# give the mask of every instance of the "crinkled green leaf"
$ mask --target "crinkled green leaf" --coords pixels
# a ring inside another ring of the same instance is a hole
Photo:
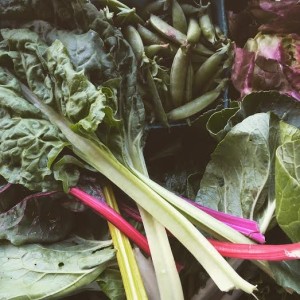
[[[299,216],[300,212],[299,194],[300,190],[300,170],[299,165],[300,161],[300,157],[299,153],[300,149],[300,140],[295,140],[297,141],[287,142],[278,148],[276,154],[276,171],[275,175],[276,191],[276,215],[277,221],[280,226],[293,242],[300,242],[300,220]]]
[[[26,243],[43,243],[56,242],[65,238],[67,234],[69,234],[73,226],[73,217],[69,211],[62,207],[60,203],[63,199],[61,194],[53,193],[39,193],[30,195],[7,211],[0,214],[0,239],[4,239],[8,240],[15,245],[20,245]]]
[[[113,111],[116,107],[116,103],[108,103],[108,101],[115,101],[115,97],[106,97],[105,93],[103,93],[102,89],[97,89],[87,78],[83,71],[77,72],[74,69],[66,49],[60,41],[56,40],[47,50],[47,62],[48,70],[56,87],[55,91],[56,93],[56,100],[61,102],[58,108],[72,122],[83,128],[86,132],[94,132],[103,120],[106,114],[113,113]]]
[[[0,262],[1,266],[0,275],[0,299],[60,299],[78,288],[88,284],[95,280],[103,271],[108,266],[115,261],[114,250],[110,248],[112,241],[91,241],[76,237],[67,240],[49,245],[31,244],[17,247],[7,243],[0,244]]]
[[[51,45],[56,40],[60,40],[66,48],[73,64],[77,71],[84,70],[85,74],[88,74],[92,79],[101,83],[113,77],[117,76],[117,67],[111,55],[105,48],[104,42],[97,32],[92,30],[82,33],[71,31],[53,29],[48,23],[40,23],[34,22],[34,27],[35,31],[42,30],[44,36],[46,31],[39,27],[46,26],[51,30],[46,34],[45,41]]]
[[[59,189],[59,183],[55,181],[51,170],[47,167],[48,161],[51,157],[56,156],[60,153],[64,146],[64,142],[59,139],[60,134],[57,128],[46,120],[28,119],[15,118],[11,119],[0,119],[0,174],[5,177],[8,182],[21,184],[32,190],[39,190],[43,191],[48,190]]]

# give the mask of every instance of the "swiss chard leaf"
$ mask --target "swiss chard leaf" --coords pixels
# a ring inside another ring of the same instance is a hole
[[[59,139],[60,135],[56,127],[45,120],[12,118],[0,119],[0,169],[1,175],[5,177],[8,182],[21,184],[32,190],[39,190],[43,191],[48,190],[59,189],[60,184],[54,180],[53,174],[47,165],[49,160],[59,155],[64,146],[64,142]]]
[[[61,193],[53,193],[39,193],[30,195],[7,211],[0,214],[0,239],[4,239],[8,240],[13,244],[17,246],[26,243],[43,243],[56,242],[66,237],[70,232],[73,226],[73,217],[71,213],[60,205],[61,197]]]
[[[300,190],[300,177],[299,162],[300,158],[299,154],[300,146],[300,140],[295,140],[297,141],[287,142],[278,148],[276,154],[276,169],[275,178],[276,186],[276,215],[277,221],[280,226],[293,242],[300,242],[300,226],[299,215],[300,207],[298,199],[298,195]]]
[[[269,176],[270,164],[270,153],[268,144],[269,132],[270,115],[265,113],[260,113],[249,117],[234,127],[232,129],[219,144],[212,155],[212,159],[207,167],[201,182],[199,191],[197,195],[197,201],[206,206],[225,212],[240,216],[253,218],[254,212],[260,208],[261,204],[261,195]]]
[[[103,271],[108,266],[114,262],[115,255],[114,250],[110,248],[112,241],[89,241],[78,237],[74,237],[64,241],[47,245],[33,244],[16,247],[8,243],[4,243],[0,244],[0,261],[1,265],[0,278],[0,297],[4,299],[45,299],[49,298],[54,299],[58,299],[95,280]],[[17,288],[12,288],[12,286],[17,286]]]

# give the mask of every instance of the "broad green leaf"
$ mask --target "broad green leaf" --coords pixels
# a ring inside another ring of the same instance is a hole
[[[108,266],[114,262],[114,250],[110,249],[111,241],[91,241],[82,239],[78,237],[74,237],[64,241],[48,245],[33,244],[16,247],[8,243],[2,243],[0,246],[0,262],[1,266],[0,275],[0,298],[5,299],[60,299],[64,296],[74,291],[78,288],[88,284],[95,280]]]
[[[70,233],[73,226],[73,217],[70,211],[61,206],[60,202],[63,200],[61,193],[37,193],[28,196],[23,200],[5,212],[0,214],[0,240],[6,239],[16,246],[23,244],[34,243],[47,243],[56,242],[65,238]]]
[[[276,191],[276,215],[277,221],[280,226],[293,242],[300,242],[300,205],[298,196],[300,191],[300,170],[299,166],[300,160],[300,140],[295,140],[297,141],[288,142],[279,147],[276,152],[276,171],[275,175]]]
[[[261,194],[268,179],[270,168],[270,155],[268,143],[269,135],[270,114],[260,113],[249,117],[234,127],[232,129],[218,145],[212,155],[212,159],[207,166],[206,170],[200,184],[200,188],[197,197],[197,201],[206,206],[225,212],[240,216],[249,217],[253,217],[254,211],[260,207],[261,198]]]

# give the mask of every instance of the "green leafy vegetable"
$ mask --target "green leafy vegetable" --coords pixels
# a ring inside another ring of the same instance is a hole
[[[11,208],[7,211],[0,214],[0,240],[4,239],[9,240],[12,244],[17,246],[26,243],[49,243],[58,241],[64,239],[70,232],[73,226],[73,217],[70,212],[60,205],[59,201],[62,201],[61,193],[37,193],[28,196],[23,200]]]
[[[103,271],[108,266],[114,262],[114,250],[110,249],[111,241],[89,241],[78,237],[74,237],[62,242],[52,244],[47,246],[36,244],[25,245],[21,247],[17,247],[7,243],[0,244],[0,261],[1,265],[0,278],[0,297],[4,299],[14,299],[18,298],[27,299],[46,299],[44,298],[58,299],[95,280]],[[16,285],[18,288],[11,288]]]
[[[261,195],[269,177],[270,165],[270,153],[268,145],[269,133],[270,115],[265,113],[260,113],[249,117],[234,127],[232,129],[219,144],[213,154],[211,162],[208,164],[200,185],[200,189],[197,196],[198,201],[202,204],[218,210],[240,216],[253,218],[254,211],[260,209]]]
[[[120,187],[131,197],[148,212],[159,217],[161,223],[173,233],[197,258],[205,267],[209,273],[217,282],[221,289],[228,290],[236,286],[241,288],[248,292],[252,291],[254,287],[244,281],[228,266],[226,262],[188,220],[170,204],[164,200],[169,194],[162,189],[154,191],[157,187],[150,180],[143,177],[137,172],[133,173],[116,160],[110,151],[96,139],[95,134],[90,132],[95,127],[80,126],[79,130],[70,125],[70,121],[79,123],[83,118],[88,121],[86,116],[92,108],[97,93],[94,88],[84,75],[74,72],[62,43],[57,40],[50,47],[55,53],[47,51],[47,71],[57,87],[59,105],[48,105],[44,102],[39,100],[26,86],[22,86],[22,93],[50,120],[51,124],[55,124],[68,141],[68,145],[80,158],[106,176]],[[133,148],[134,143],[128,144],[132,140],[139,143],[141,134],[133,134],[141,131],[139,126],[133,126],[135,122],[130,122],[126,128],[126,133],[131,135],[134,139],[128,138],[122,149],[135,154],[131,156],[133,158],[140,154],[135,150],[140,148]],[[103,116],[102,125],[114,124],[111,115],[112,110],[108,108],[108,113]],[[79,103],[79,109],[68,104],[76,104],[80,97],[84,97],[83,102],[89,106],[85,110],[86,114],[82,113],[83,107]],[[63,103],[64,90],[70,92],[72,102],[67,97]],[[74,84],[81,83],[90,90],[83,92],[81,85]],[[190,213],[196,209],[186,204],[179,204],[185,206],[189,206]],[[182,200],[174,196],[172,201],[176,200],[178,205]],[[128,161],[128,157],[118,153],[120,157]],[[133,110],[126,117],[132,117]],[[18,51],[24,51],[21,45]],[[131,100],[138,99],[135,95]],[[69,79],[79,79],[73,82]],[[61,83],[66,80],[66,86]],[[200,247],[203,253],[198,252]],[[129,107],[137,102],[132,102]],[[67,115],[69,120],[64,119]],[[71,130],[76,129],[77,133]],[[123,105],[123,109],[128,107]]]
[[[299,228],[300,228],[299,215],[299,211],[300,207],[297,195],[299,191],[299,159],[298,155],[300,144],[300,140],[295,140],[297,141],[288,142],[279,147],[276,152],[276,202],[276,217],[279,225],[294,243],[300,241]]]

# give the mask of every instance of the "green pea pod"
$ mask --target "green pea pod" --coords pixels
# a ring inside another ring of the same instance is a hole
[[[199,94],[201,91],[218,70],[222,61],[224,58],[228,50],[229,46],[229,44],[228,44],[216,52],[207,59],[199,68],[196,72],[195,74],[194,85],[194,90],[195,94]]]
[[[198,63],[202,64],[207,60],[207,56],[205,56],[197,54],[192,53],[191,56],[191,61],[194,63]],[[194,68],[197,69],[199,68]]]
[[[161,98],[160,97],[156,86],[150,70],[148,67],[146,70],[146,77],[147,83],[152,100],[154,104],[154,108],[156,117],[161,124],[167,127],[169,127],[169,126],[166,114],[162,104]]]
[[[188,51],[187,47],[183,46],[178,49],[178,50],[175,56],[171,67],[170,78],[170,89],[171,99],[174,107],[178,107],[184,103],[185,101],[185,85],[187,73],[189,58]]]
[[[166,56],[171,55],[170,45],[168,44],[152,44],[154,45],[145,46],[145,52],[147,56],[147,57],[152,58],[157,55]]]
[[[188,66],[186,81],[185,92],[185,100],[186,102],[190,102],[192,100],[193,96],[193,90],[194,72],[193,67],[191,61],[190,62]]]
[[[206,13],[199,16],[199,24],[202,31],[203,35],[206,39],[208,41],[213,44],[216,42],[216,37],[215,28],[208,13]]]
[[[136,58],[138,63],[140,63],[142,60],[144,53],[144,47],[143,42],[137,30],[132,26],[130,25],[126,27],[124,31],[124,35],[127,40],[131,46]]]
[[[192,49],[192,52],[195,53],[206,56],[209,56],[213,54],[215,52],[209,49],[201,43],[197,43]]]
[[[172,3],[172,23],[174,28],[185,34],[187,33],[187,27],[188,29],[187,22],[187,21],[183,11],[177,0],[173,0]]]
[[[215,91],[210,91],[191,101],[181,106],[174,109],[167,114],[168,119],[171,121],[176,121],[185,119],[191,116],[200,112],[215,101],[219,96],[221,92]]]
[[[160,44],[164,44],[166,43],[160,36],[143,26],[139,24],[137,26],[137,30],[139,33],[145,45]]]
[[[195,18],[190,18],[188,27],[187,36],[187,40],[190,44],[191,43],[195,44],[199,42],[201,34],[201,29],[199,25],[199,24]]]
[[[203,88],[202,91],[203,93],[207,93],[206,92],[211,90],[214,89],[217,84],[217,82],[221,80],[222,76],[221,76],[224,70],[222,66],[220,69],[219,67],[219,69],[207,83]]]
[[[224,88],[225,87],[228,80],[224,78],[216,88],[215,90],[211,91],[210,91],[183,105],[179,107],[174,109],[167,114],[168,119],[172,121],[182,120],[190,117],[202,111],[203,110],[215,101],[219,96],[221,92]]]
[[[187,36],[173,27],[171,26],[160,18],[154,15],[151,15],[149,20],[151,24],[155,29],[169,40],[181,45],[186,43],[187,37]]]

